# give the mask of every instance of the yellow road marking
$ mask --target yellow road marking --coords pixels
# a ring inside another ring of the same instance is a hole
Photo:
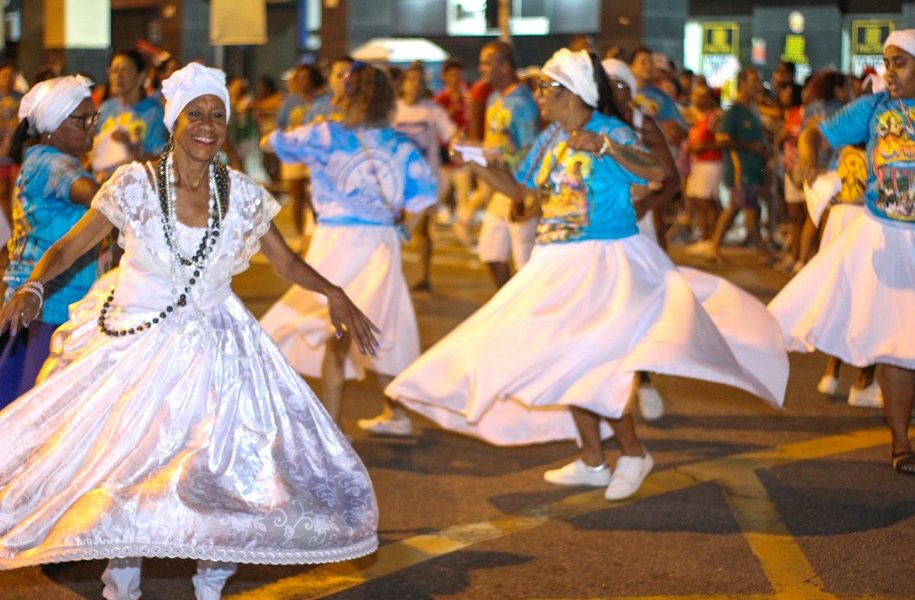
[[[521,515],[493,521],[454,526],[437,533],[417,536],[384,545],[374,555],[354,561],[317,566],[303,573],[245,592],[229,596],[225,600],[297,600],[320,597],[339,592],[475,544],[535,528],[549,520],[565,520],[600,510],[609,510],[707,482],[715,482],[722,486],[747,542],[780,599],[802,598],[814,600],[837,597],[822,591],[822,585],[803,553],[791,537],[754,471],[805,460],[810,460],[889,443],[888,432],[884,427],[835,435],[681,466],[649,476],[635,497],[611,504],[603,499],[603,490],[595,490],[569,496],[559,501],[530,510]],[[772,598],[772,595],[746,595],[743,599]],[[667,596],[638,596],[639,600],[671,598]],[[689,600],[692,596],[678,596],[676,600]]]

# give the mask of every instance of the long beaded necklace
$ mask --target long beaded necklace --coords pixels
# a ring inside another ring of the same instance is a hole
[[[115,288],[112,288],[102,307],[98,321],[99,330],[111,337],[131,335],[149,329],[163,321],[179,307],[185,307],[192,287],[199,281],[213,254],[220,236],[221,226],[227,209],[228,193],[228,169],[220,163],[211,164],[209,168],[210,199],[208,205],[208,217],[206,229],[194,255],[189,258],[182,253],[177,241],[177,231],[176,202],[171,154],[167,150],[160,158],[156,181],[164,235],[172,257],[172,265],[173,297],[177,295],[177,300],[165,307],[158,316],[130,328],[117,329],[109,328],[106,322],[114,300]],[[192,276],[188,278],[183,293],[178,294],[174,286],[176,267],[176,263],[188,267],[193,267]]]

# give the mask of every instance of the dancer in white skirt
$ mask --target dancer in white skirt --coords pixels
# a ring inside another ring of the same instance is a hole
[[[278,345],[294,368],[301,374],[322,379],[322,402],[339,424],[344,380],[363,376],[366,369],[376,372],[383,387],[419,355],[419,338],[415,314],[401,267],[401,237],[404,223],[415,222],[415,216],[436,203],[437,177],[409,138],[389,126],[395,98],[392,86],[384,71],[356,62],[346,79],[343,122],[321,120],[287,132],[274,132],[261,145],[276,152],[282,160],[306,163],[312,170],[312,197],[318,221],[306,258],[315,269],[341,286],[382,330],[379,351],[368,357],[355,351],[348,336],[336,338],[327,322],[327,308],[323,298],[309,290],[294,285],[261,319],[261,324]],[[399,408],[387,402],[378,418],[359,421],[359,426],[375,433],[406,436],[412,432],[409,417]]]
[[[886,91],[863,97],[801,136],[800,165],[806,181],[812,181],[816,173],[817,154],[821,147],[866,143],[868,162],[868,185],[865,193],[866,213],[854,220],[839,237],[823,248],[768,306],[782,326],[790,350],[802,351],[819,350],[856,366],[878,365],[876,376],[883,395],[884,412],[892,434],[891,466],[899,473],[915,474],[915,456],[908,433],[915,395],[915,284],[915,121],[915,29],[892,31],[884,45]]]
[[[520,198],[521,185],[542,191],[545,198],[536,247],[530,262],[482,308],[422,356],[387,387],[387,394],[449,429],[473,435],[498,445],[527,444],[574,438],[581,446],[581,458],[559,469],[547,471],[544,479],[555,484],[606,486],[605,497],[614,501],[634,494],[654,463],[640,442],[627,407],[635,373],[640,370],[692,377],[738,386],[780,405],[787,379],[788,362],[778,328],[761,303],[715,276],[696,278],[703,287],[695,292],[716,314],[710,316],[658,244],[639,234],[628,188],[664,176],[659,161],[637,149],[635,133],[623,123],[613,105],[608,81],[596,57],[561,49],[543,66],[538,104],[545,118],[553,122],[538,138],[515,178],[505,170],[472,167],[510,197]],[[609,433],[606,418],[623,451],[612,477],[604,457],[600,436]]]
[[[51,354],[35,388],[0,413],[0,436],[6,448],[0,459],[0,568],[9,569],[50,562],[107,558],[103,596],[110,600],[139,599],[141,557],[195,558],[199,560],[194,585],[198,600],[215,600],[237,563],[292,564],[340,561],[371,553],[377,546],[377,507],[370,479],[360,460],[309,389],[230,289],[231,276],[245,269],[252,254],[261,249],[283,277],[327,295],[331,322],[341,335],[345,329],[367,353],[377,345],[372,324],[343,293],[294,255],[270,221],[280,208],[275,200],[246,176],[212,162],[226,138],[229,104],[224,72],[191,63],[164,82],[165,122],[172,134],[171,146],[156,163],[131,163],[118,169],[94,198],[90,210],[65,237],[51,247],[0,314],[0,331],[20,329],[40,313],[44,286],[117,226],[125,253],[118,269],[105,276],[71,311],[70,318],[54,335]]]

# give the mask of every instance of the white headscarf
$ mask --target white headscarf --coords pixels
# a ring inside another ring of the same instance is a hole
[[[80,75],[58,77],[40,82],[31,88],[21,99],[18,115],[20,120],[27,118],[30,124],[31,129],[38,134],[50,133],[54,132],[85,98],[90,97],[93,83],[90,79]]]
[[[602,66],[608,78],[620,80],[626,84],[630,89],[631,94],[635,95],[638,88],[638,83],[629,66],[623,61],[613,58],[607,58],[602,61]]]
[[[224,102],[227,122],[230,116],[230,103],[225,73],[218,69],[206,67],[197,63],[191,63],[176,71],[162,83],[162,92],[167,101],[164,110],[164,122],[168,130],[172,131],[178,117],[187,104],[196,98],[209,94],[219,97]]]
[[[895,46],[915,57],[915,29],[905,29],[903,30],[896,30],[890,33],[883,46],[885,51],[888,46]]]
[[[593,66],[590,56],[586,50],[574,52],[566,48],[561,48],[546,62],[541,70],[542,74],[554,79],[580,98],[588,105],[592,107],[598,107],[599,94],[595,80]]]

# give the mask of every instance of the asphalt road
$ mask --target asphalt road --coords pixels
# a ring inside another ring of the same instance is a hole
[[[575,452],[571,443],[561,443],[521,448],[498,448],[444,431],[419,418],[416,437],[408,439],[369,438],[355,427],[355,419],[376,414],[381,393],[373,377],[347,386],[343,425],[370,471],[379,500],[381,549],[374,555],[350,563],[318,566],[241,566],[224,593],[231,600],[287,600],[325,597],[339,599],[585,599],[589,598],[674,599],[915,599],[915,479],[895,475],[889,467],[889,437],[879,410],[850,408],[843,397],[829,399],[815,390],[825,357],[794,354],[785,411],[775,411],[747,394],[727,387],[668,377],[655,378],[668,406],[665,416],[651,424],[639,422],[640,433],[657,466],[635,498],[614,504],[603,501],[602,490],[554,487],[541,480],[543,470],[565,464]],[[482,304],[494,291],[483,268],[441,228],[442,251],[436,255],[432,292],[414,295],[424,348],[434,342]],[[0,573],[0,600],[100,598],[102,561],[87,561]],[[739,248],[726,249],[729,265],[714,267],[687,259],[674,247],[674,259],[721,274],[766,301],[786,282],[786,276],[762,267],[752,255]],[[143,597],[150,600],[192,599],[190,560],[148,560],[144,568]],[[234,287],[254,313],[260,315],[286,288],[259,259]],[[405,262],[408,279],[416,276],[416,256],[408,251]],[[853,372],[846,367],[840,390],[847,391]],[[605,444],[612,460],[616,449],[611,439]]]

